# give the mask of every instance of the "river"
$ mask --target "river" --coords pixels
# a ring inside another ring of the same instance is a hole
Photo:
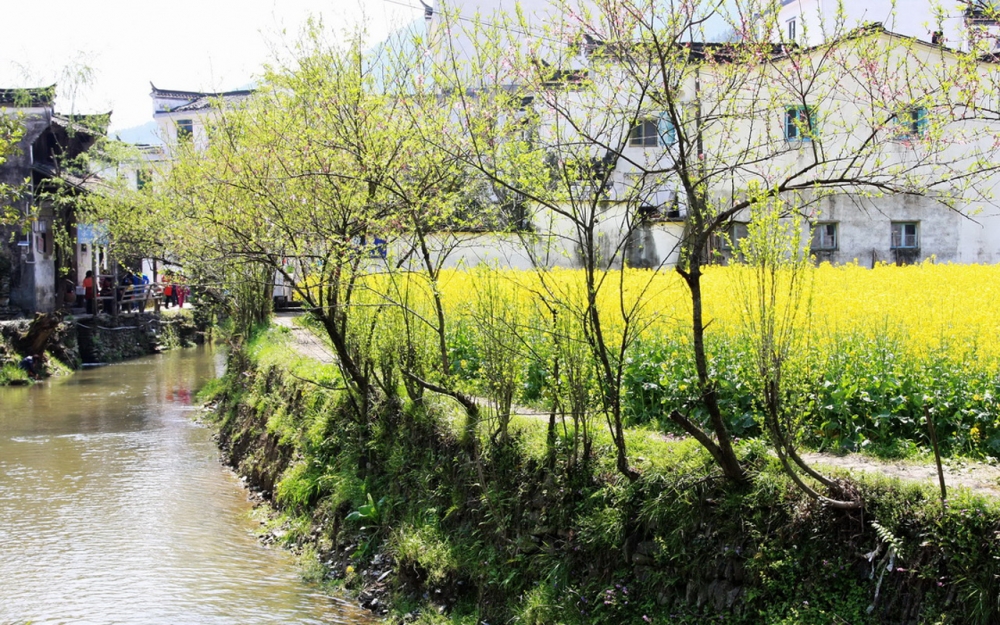
[[[134,624],[371,623],[360,609],[335,600],[302,581],[293,557],[280,549],[263,547],[256,538],[247,493],[235,476],[220,464],[210,428],[197,423],[193,394],[222,368],[221,356],[206,348],[180,350],[81,372],[30,387],[0,388],[0,625],[64,623]]]

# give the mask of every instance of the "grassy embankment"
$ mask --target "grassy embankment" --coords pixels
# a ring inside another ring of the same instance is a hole
[[[992,623],[999,619],[1000,509],[995,502],[956,492],[945,510],[931,488],[864,475],[853,483],[866,504],[863,512],[834,511],[808,501],[788,483],[760,441],[742,440],[738,450],[754,475],[750,488],[728,486],[700,448],[688,441],[669,440],[652,428],[638,427],[628,430],[630,461],[642,474],[631,484],[616,473],[608,435],[598,427],[592,456],[574,461],[561,431],[555,462],[547,455],[545,419],[516,417],[513,440],[507,445],[463,438],[463,418],[449,400],[428,394],[422,402],[383,406],[366,424],[354,417],[335,368],[299,358],[285,344],[288,332],[271,327],[234,356],[230,373],[206,391],[218,401],[221,443],[238,470],[272,498],[288,531],[284,539],[314,557],[313,575],[359,590],[369,605],[392,605],[391,618],[424,623],[865,623]]]
[[[30,384],[32,380],[28,374],[16,364],[7,363],[0,367],[0,386],[11,385]]]

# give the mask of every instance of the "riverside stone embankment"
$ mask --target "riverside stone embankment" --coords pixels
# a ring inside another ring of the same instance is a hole
[[[122,316],[117,319],[104,315],[79,319],[71,317],[44,319],[55,327],[43,342],[43,350],[50,356],[44,375],[78,368],[84,364],[107,364],[158,352],[173,347],[196,344],[204,341],[205,328],[199,326],[190,313],[162,315],[150,314]],[[0,321],[0,367],[17,367],[23,357],[29,356],[34,349],[27,347],[26,337],[31,335],[33,319]]]

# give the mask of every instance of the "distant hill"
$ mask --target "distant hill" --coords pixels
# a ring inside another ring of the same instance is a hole
[[[155,120],[150,121],[138,126],[110,131],[109,136],[118,138],[123,142],[135,144],[143,144],[162,145],[163,142],[157,133],[158,126]]]

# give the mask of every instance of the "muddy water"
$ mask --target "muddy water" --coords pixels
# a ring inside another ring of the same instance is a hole
[[[210,430],[194,421],[193,393],[221,368],[220,356],[200,347],[86,371],[28,388],[0,388],[0,623],[130,623],[141,624],[356,623],[369,622],[361,612],[329,598],[302,581],[293,559],[286,552],[261,546],[254,536],[247,495],[235,477],[220,465]]]

